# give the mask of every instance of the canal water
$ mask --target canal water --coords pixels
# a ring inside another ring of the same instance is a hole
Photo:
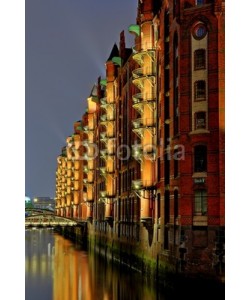
[[[181,290],[185,296],[193,295],[192,299],[196,298],[198,290],[194,289],[190,286],[184,291],[181,287],[174,291],[171,289],[157,287],[154,283],[146,281],[139,273],[128,270],[108,262],[101,258],[85,251],[80,247],[56,233],[51,229],[26,229],[25,236],[25,300],[160,300],[164,299],[171,300],[176,300],[182,298],[180,292]],[[225,299],[214,291],[213,295],[218,299]],[[203,297],[199,298],[205,299],[208,294],[209,289],[203,292]]]

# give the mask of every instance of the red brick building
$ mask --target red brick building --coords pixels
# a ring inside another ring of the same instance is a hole
[[[144,271],[156,273],[163,277],[168,272],[188,274],[202,274],[215,276],[220,278],[224,277],[225,213],[224,185],[225,171],[224,155],[225,151],[224,99],[225,69],[225,30],[224,1],[218,0],[155,1],[151,0],[139,0],[136,24],[129,26],[129,32],[135,35],[135,43],[132,49],[126,48],[124,31],[121,33],[119,47],[115,44],[106,63],[106,78],[99,78],[88,99],[88,110],[82,121],[81,139],[85,148],[82,152],[83,193],[78,205],[86,205],[87,210],[81,209],[81,218],[89,221],[89,240],[90,248],[100,249],[105,255]],[[59,193],[57,197],[58,209],[61,202]]]

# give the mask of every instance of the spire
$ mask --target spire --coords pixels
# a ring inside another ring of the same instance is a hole
[[[98,95],[97,86],[95,83],[92,89],[89,97],[97,97]]]
[[[119,56],[119,51],[117,46],[116,43],[115,43],[108,59],[106,60],[108,61],[112,61],[112,58],[118,56]]]

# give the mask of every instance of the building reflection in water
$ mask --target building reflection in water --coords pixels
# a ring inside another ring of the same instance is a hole
[[[26,300],[37,300],[41,299],[52,300],[93,300],[100,299],[107,300],[120,299],[118,300],[136,299],[141,300],[166,299],[150,285],[144,282],[139,274],[135,274],[115,266],[107,262],[76,247],[71,241],[67,240],[60,235],[54,234],[52,230],[40,229],[36,230],[26,230],[26,256],[25,260],[26,272]]]

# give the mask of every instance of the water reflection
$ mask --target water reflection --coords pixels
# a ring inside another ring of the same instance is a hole
[[[26,300],[97,300],[95,299],[111,300],[116,299],[127,300],[131,299],[140,300],[167,299],[159,291],[157,292],[150,284],[146,284],[142,280],[140,274],[134,274],[111,264],[91,255],[74,245],[70,241],[65,239],[61,236],[56,234],[51,230],[43,229],[27,230],[25,235],[26,241],[26,258],[25,256],[26,276],[25,280],[26,288]]]

